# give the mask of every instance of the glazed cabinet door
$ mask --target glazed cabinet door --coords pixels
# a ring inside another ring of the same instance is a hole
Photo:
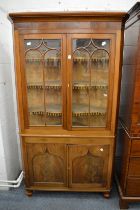
[[[27,128],[35,126],[49,126],[57,127],[55,126],[64,127],[65,125],[65,100],[64,95],[66,98],[65,89],[65,81],[66,81],[63,69],[64,69],[65,43],[65,36],[58,34],[40,34],[36,35],[35,34],[31,35],[26,35],[22,36],[20,40],[21,58],[21,68],[22,76],[21,81],[23,97],[22,96],[23,103],[20,105],[23,106],[24,126]]]
[[[92,189],[100,188],[104,188],[107,186],[108,178],[109,155],[110,146],[108,145],[72,145],[70,146],[69,147],[69,183],[70,187],[75,188]]]
[[[48,143],[27,143],[26,146],[27,158],[27,162],[28,170],[27,168],[29,186],[35,186],[58,187],[62,187],[66,186],[66,145],[62,144]]]
[[[68,58],[67,56],[68,62],[69,74],[68,79],[69,77],[68,92],[69,92],[68,105],[69,112],[68,113],[68,128],[71,129],[76,128],[80,129],[86,128],[91,129],[95,128],[96,129],[101,128],[105,130],[106,128],[110,128],[111,117],[112,101],[113,86],[114,74],[114,58],[115,48],[114,35],[108,34],[75,34],[69,35],[68,42]]]

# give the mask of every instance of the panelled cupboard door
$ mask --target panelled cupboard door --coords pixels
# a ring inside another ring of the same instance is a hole
[[[113,34],[74,34],[68,35],[67,44],[67,55],[68,79],[69,77],[68,86],[68,110],[69,110],[67,118],[68,120],[68,126],[69,130],[78,128],[83,129],[106,129],[110,129],[112,113],[111,114],[112,106],[112,99],[114,79],[114,74],[115,68],[114,64],[115,56],[115,38]]]
[[[75,187],[88,188],[105,187],[107,186],[108,171],[109,155],[110,146],[108,145],[70,145],[69,148],[69,183],[70,187],[74,188]]]
[[[48,186],[49,187],[53,186],[62,187],[66,186],[66,145],[62,144],[46,143],[30,143],[26,144],[28,168],[29,174],[29,179],[30,185]]]
[[[65,123],[65,107],[66,109],[65,100],[66,96],[65,91],[65,85],[66,77],[64,74],[64,68],[65,46],[66,48],[65,40],[65,36],[60,34],[30,34],[28,35],[21,36],[20,42],[21,64],[21,79],[24,96],[23,97],[24,124],[26,128],[36,126],[44,126],[63,127]]]

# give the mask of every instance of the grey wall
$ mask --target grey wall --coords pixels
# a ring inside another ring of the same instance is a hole
[[[7,19],[7,14],[1,10],[0,11],[0,29],[1,33],[0,40],[0,179],[15,179],[17,176],[20,170],[19,155],[18,143],[17,129],[18,125],[16,121],[17,117],[16,113],[17,113],[16,109],[15,100],[15,87],[14,77],[13,58],[13,49],[12,32],[12,28],[10,23]]]

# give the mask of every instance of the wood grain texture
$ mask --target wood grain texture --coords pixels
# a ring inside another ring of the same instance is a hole
[[[65,162],[66,156],[66,150],[65,145],[61,144],[27,144],[28,168],[29,167],[30,178],[31,184],[35,185],[36,184],[46,184],[46,185],[50,183],[50,184],[55,185],[64,185],[66,181],[66,173],[65,175],[66,169],[66,160]]]
[[[49,19],[50,20],[58,20],[60,21],[64,19],[69,20],[73,19],[75,18],[77,20],[81,19],[88,20],[89,18],[93,18],[94,22],[96,20],[100,20],[104,19],[106,21],[111,21],[111,20],[115,21],[119,21],[126,20],[128,17],[127,13],[123,12],[88,12],[82,11],[80,12],[36,12],[14,13],[10,13],[9,16],[14,22],[20,22],[24,20],[29,21],[33,20],[36,21],[45,21]]]
[[[136,156],[140,157],[140,141],[135,139],[132,141],[131,152],[131,156]]]
[[[122,154],[123,154],[121,158],[121,164],[120,168],[121,166],[120,175],[120,184],[123,192],[125,192],[126,186],[126,181],[128,172],[129,164],[129,156],[131,148],[131,141],[127,135],[124,131],[123,129],[121,136],[120,137],[122,140]]]
[[[107,185],[107,176],[108,166],[109,150],[109,146],[105,145],[101,145],[101,146],[96,145],[92,146],[93,145],[86,146],[77,145],[73,146],[69,146],[69,153],[70,157],[69,162],[70,172],[72,177],[70,177],[71,183],[69,184],[73,187],[77,185],[76,184],[84,185],[91,186],[91,187],[97,184],[100,185],[104,187]]]
[[[140,178],[128,178],[127,180],[126,191],[126,195],[129,196],[138,196],[136,197],[140,196]]]
[[[140,178],[140,158],[130,158],[129,166],[128,175],[129,176],[133,176],[138,177],[139,176]]]

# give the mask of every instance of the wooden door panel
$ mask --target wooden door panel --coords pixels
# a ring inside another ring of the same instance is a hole
[[[62,186],[66,184],[66,146],[63,144],[55,144],[51,143],[46,144],[40,143],[36,143],[34,144],[27,144],[28,162],[29,172],[30,182],[35,185],[41,184],[46,185],[54,185],[52,186],[58,185]]]
[[[107,183],[108,164],[109,156],[109,146],[107,145],[71,145],[73,146],[69,146],[69,166],[70,172],[69,176],[70,180],[70,186],[73,187],[78,185],[90,187],[96,186],[101,187],[105,187]]]

